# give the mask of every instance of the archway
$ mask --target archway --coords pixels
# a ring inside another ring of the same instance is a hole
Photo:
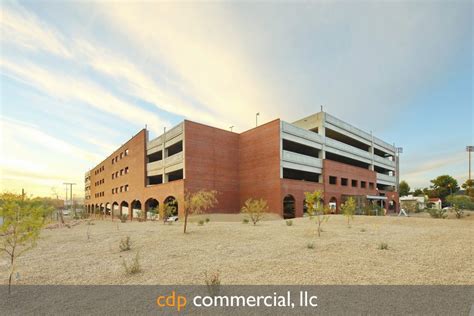
[[[133,200],[131,203],[131,210],[134,218],[141,217],[143,217],[142,210],[142,206],[140,201],[138,200]]]
[[[100,205],[96,204],[94,206],[94,216],[100,215],[99,214],[100,212],[99,207],[99,206]]]
[[[164,204],[166,208],[167,207],[171,208],[171,215],[174,216],[178,216],[178,203],[175,197],[173,196],[169,196],[164,200]]]
[[[328,205],[331,212],[332,213],[336,213],[338,208],[337,201],[336,197],[331,197],[329,201],[329,204]]]
[[[112,215],[111,203],[110,205],[110,203],[106,203],[105,206],[105,212],[107,216]]]
[[[388,210],[391,212],[396,212],[397,208],[396,202],[394,200],[390,200]]]
[[[112,207],[112,212],[114,213],[114,217],[117,216],[121,216],[121,214],[118,202],[113,202]]]
[[[129,212],[129,206],[128,202],[124,201],[122,201],[120,205],[120,214],[128,214],[130,220],[132,220],[132,214],[133,213]]]
[[[154,216],[155,218],[158,216],[159,216],[159,201],[153,198],[149,198],[145,203],[145,208],[146,216],[147,220],[148,218],[153,219]]]
[[[103,203],[101,203],[99,207],[100,209],[100,215],[102,218],[105,214],[105,207]]]
[[[283,200],[283,217],[284,219],[295,218],[295,198],[291,195],[286,195]]]

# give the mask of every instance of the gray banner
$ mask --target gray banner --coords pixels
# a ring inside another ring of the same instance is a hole
[[[6,286],[0,286],[0,315],[137,315],[164,315],[177,314],[220,315],[225,314],[238,315],[375,315],[469,315],[474,299],[474,286],[221,286],[217,287],[195,286],[45,286],[24,285],[13,287],[10,295]]]

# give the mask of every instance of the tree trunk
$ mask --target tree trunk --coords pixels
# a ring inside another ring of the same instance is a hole
[[[184,229],[184,233],[186,233],[187,224],[188,216],[188,212],[189,211],[185,210],[185,214]]]

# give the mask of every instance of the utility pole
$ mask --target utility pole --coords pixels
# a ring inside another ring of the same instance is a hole
[[[258,118],[260,114],[258,111],[256,114],[256,128],[258,125]]]
[[[473,179],[471,177],[471,152],[473,152],[474,150],[474,146],[466,146],[466,151],[468,152],[469,162],[469,173],[468,178],[469,180]]]
[[[72,183],[66,182],[62,184],[66,185],[66,201],[67,199],[67,187],[69,184],[70,190],[70,201],[71,209],[72,211],[73,203],[73,193],[72,193],[73,191],[72,186],[75,185],[76,185],[76,183]],[[75,210],[74,208],[74,212],[75,214],[73,215],[76,215]]]

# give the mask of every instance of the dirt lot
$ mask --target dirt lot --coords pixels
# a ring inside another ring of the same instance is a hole
[[[196,222],[190,223],[188,235],[182,234],[182,224],[165,225],[160,222],[130,222],[124,223],[96,220],[92,226],[82,223],[71,228],[45,229],[37,247],[19,259],[17,267],[19,284],[204,284],[204,273],[219,272],[223,284],[474,284],[473,253],[474,213],[462,219],[433,219],[422,216],[412,217],[376,217],[356,216],[351,228],[347,227],[344,217],[337,215],[331,216],[328,223],[324,223],[322,237],[317,237],[315,223],[306,218],[300,218],[293,221],[293,226],[287,226],[284,220],[263,221],[256,226],[240,223],[240,216],[211,216],[211,222],[199,227]],[[135,255],[139,251],[142,272],[131,276],[124,273],[123,260],[130,262]],[[133,243],[131,251],[119,252],[119,241],[126,236],[130,236]],[[0,258],[0,282],[7,283],[7,262],[5,257]],[[381,250],[377,247],[383,242],[388,243],[388,250]],[[308,243],[314,243],[314,249],[308,249]]]

